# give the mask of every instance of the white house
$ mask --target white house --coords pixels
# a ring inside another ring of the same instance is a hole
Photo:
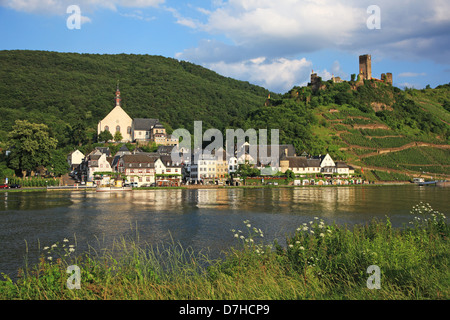
[[[91,155],[88,161],[87,174],[87,181],[90,182],[94,181],[95,174],[98,172],[111,172],[113,171],[105,153],[104,153],[100,155]]]
[[[68,155],[67,161],[72,171],[82,163],[85,156],[81,151],[77,150]]]

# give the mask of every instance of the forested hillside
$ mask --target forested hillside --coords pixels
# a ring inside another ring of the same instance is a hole
[[[243,82],[224,77],[202,67],[185,62],[159,56],[139,55],[107,55],[64,53],[37,51],[0,51],[0,138],[3,142],[17,119],[26,119],[34,123],[45,123],[52,129],[61,147],[70,143],[71,128],[81,122],[82,126],[93,134],[96,130],[98,121],[104,118],[113,108],[116,85],[119,80],[124,110],[133,118],[158,118],[169,130],[181,127],[192,128],[194,120],[204,121],[204,127],[213,127],[221,130],[238,119],[245,119],[248,113],[262,105],[269,94],[268,90]]]

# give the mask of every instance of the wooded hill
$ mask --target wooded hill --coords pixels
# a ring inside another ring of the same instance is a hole
[[[354,81],[341,83],[323,82],[323,89],[315,91],[310,87],[295,87],[284,95],[271,93],[266,89],[244,82],[221,76],[214,72],[193,64],[159,56],[139,55],[106,55],[63,53],[36,51],[0,51],[0,141],[5,143],[6,137],[17,119],[47,124],[58,141],[58,148],[74,149],[80,141],[74,141],[75,132],[88,132],[84,143],[95,142],[97,123],[114,108],[114,93],[119,80],[124,110],[132,117],[159,118],[169,131],[183,127],[192,132],[194,121],[203,121],[203,129],[216,128],[223,131],[228,128],[280,129],[280,143],[292,143],[299,153],[305,151],[313,155],[329,152],[335,159],[347,161],[356,167],[369,168],[377,180],[389,180],[385,172],[403,174],[425,172],[449,175],[450,143],[450,84],[422,90],[408,89],[404,90],[371,80],[358,87]]]
[[[119,80],[123,107],[132,118],[158,118],[167,127],[168,131],[182,127],[192,130],[195,120],[203,121],[205,127],[213,127],[221,130],[237,119],[246,118],[248,113],[262,105],[269,94],[268,90],[248,83],[221,76],[214,72],[193,64],[159,56],[139,55],[108,55],[64,53],[37,51],[0,51],[0,137],[3,141],[16,119],[26,119],[31,122],[47,124],[55,134],[59,142],[59,147],[70,143],[70,128],[82,120],[86,128],[96,131],[98,121],[104,118],[115,106],[114,100],[117,83]]]

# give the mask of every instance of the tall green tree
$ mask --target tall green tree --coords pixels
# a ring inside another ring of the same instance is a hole
[[[106,143],[110,141],[111,140],[113,140],[113,136],[112,135],[109,131],[106,130],[102,132],[98,135],[98,141],[100,142],[104,142]]]
[[[56,148],[58,141],[50,135],[49,128],[44,124],[31,123],[26,120],[16,120],[12,130],[8,135],[8,147],[11,152],[8,158],[8,164],[10,168],[21,172],[23,177],[25,177],[28,171],[34,172],[38,166],[42,166],[47,167],[51,162],[51,157]]]
[[[51,155],[49,167],[49,171],[55,176],[61,176],[69,172],[69,166],[67,160],[67,156],[64,152],[63,150],[55,150]]]
[[[123,137],[120,131],[116,131],[116,134],[115,132],[113,139],[114,137],[114,141],[119,142],[123,139]]]
[[[79,121],[72,127],[71,134],[71,142],[73,145],[80,146],[86,143],[88,139],[87,134],[87,129],[84,121]]]

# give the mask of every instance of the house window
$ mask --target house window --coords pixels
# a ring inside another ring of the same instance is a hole
[[[131,134],[131,128],[129,125],[127,128],[127,134]]]
[[[116,132],[120,132],[120,126],[116,126]]]
[[[109,127],[107,126],[106,125],[104,129],[106,130],[104,131],[109,131]]]

